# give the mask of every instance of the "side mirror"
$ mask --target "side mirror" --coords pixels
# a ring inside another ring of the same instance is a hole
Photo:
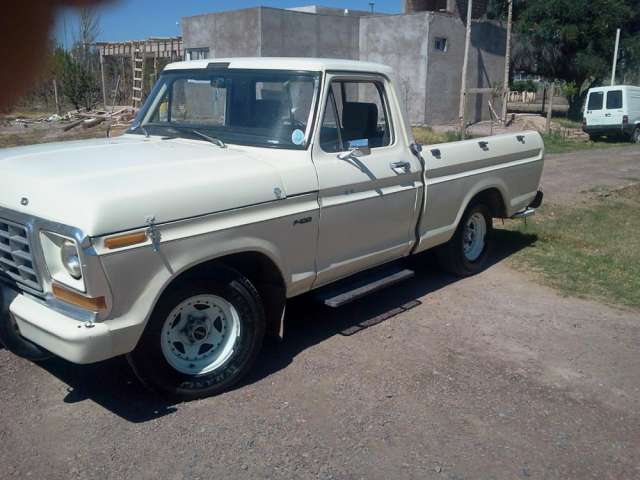
[[[349,151],[338,154],[338,158],[342,160],[347,160],[350,158],[357,158],[370,155],[371,153],[371,147],[359,147],[353,149]]]

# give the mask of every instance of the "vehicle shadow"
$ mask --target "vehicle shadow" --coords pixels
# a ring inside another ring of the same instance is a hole
[[[416,271],[415,277],[378,293],[337,309],[328,308],[316,302],[311,294],[302,296],[292,300],[288,303],[285,321],[285,336],[282,341],[268,340],[253,370],[236,389],[255,383],[287,367],[299,353],[335,335],[352,335],[378,324],[402,312],[420,305],[420,298],[456,282],[458,278],[441,272],[436,265],[432,254],[426,253],[412,258],[408,266]],[[96,364],[83,366],[74,365],[59,359],[52,359],[39,365],[69,386],[64,400],[67,404],[90,400],[116,415],[132,423],[145,422],[171,414],[177,410],[176,404],[148,391],[138,382],[125,359],[121,357]],[[534,244],[537,239],[535,235],[505,230],[496,230],[496,244],[488,266],[494,265],[517,252]]]

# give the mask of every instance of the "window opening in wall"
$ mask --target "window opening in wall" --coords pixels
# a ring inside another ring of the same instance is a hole
[[[434,46],[436,50],[444,52],[448,51],[447,50],[447,38],[441,37],[436,37],[435,40]]]

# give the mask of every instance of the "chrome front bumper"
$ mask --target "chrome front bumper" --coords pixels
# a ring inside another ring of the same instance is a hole
[[[11,315],[15,320],[21,335],[28,340],[56,355],[76,364],[86,364],[101,361],[115,356],[113,347],[112,332],[105,323],[96,323],[77,320],[49,308],[41,301],[24,293],[20,293],[6,285],[0,283],[0,315]]]

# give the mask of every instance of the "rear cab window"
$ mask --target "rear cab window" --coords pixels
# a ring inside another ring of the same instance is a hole
[[[606,106],[607,109],[621,109],[623,106],[623,99],[622,90],[612,90],[607,93]]]
[[[604,92],[591,92],[588,101],[587,110],[602,110],[603,106]]]

